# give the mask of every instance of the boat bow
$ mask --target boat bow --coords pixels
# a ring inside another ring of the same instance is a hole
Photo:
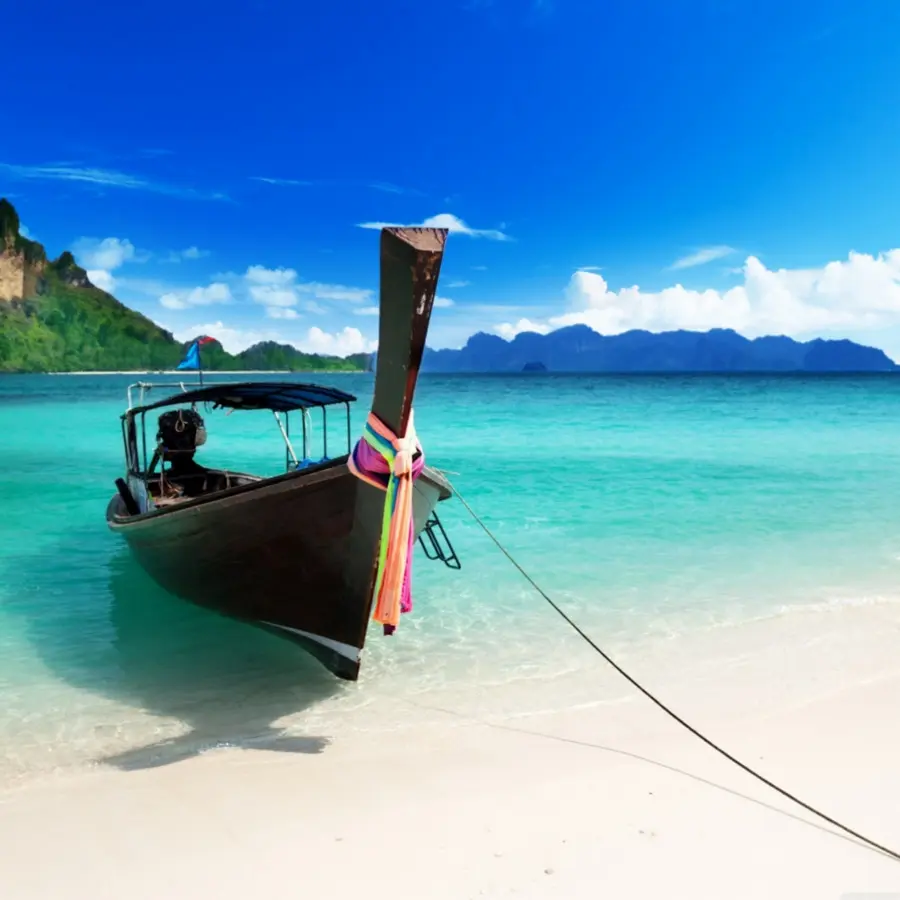
[[[409,592],[409,570],[412,552],[411,521],[412,481],[422,467],[412,465],[411,455],[417,444],[412,427],[413,402],[448,233],[446,229],[420,228],[383,228],[380,251],[380,307],[378,361],[368,430],[387,445],[383,455],[393,468],[384,487],[361,477],[357,491],[350,539],[346,589],[350,597],[366,596],[365,615],[359,626],[358,647],[363,647],[373,606],[377,598],[376,616],[389,634],[396,625],[397,614]]]

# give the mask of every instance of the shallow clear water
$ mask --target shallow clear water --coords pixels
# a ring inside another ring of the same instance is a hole
[[[0,782],[112,760],[121,765],[154,765],[223,741],[301,751],[347,729],[402,727],[438,714],[450,698],[491,713],[515,713],[591,701],[593,686],[583,674],[596,665],[454,501],[442,505],[441,516],[464,564],[458,573],[416,555],[414,610],[391,640],[372,630],[360,683],[339,683],[290,643],[172,599],[148,581],[104,523],[105,507],[122,466],[119,421],[130,376],[11,376],[0,381]],[[430,463],[443,469],[509,549],[607,648],[626,655],[635,648],[702,629],[815,605],[894,601],[900,562],[900,380],[892,377],[610,377],[534,375],[516,377],[424,376],[417,396],[416,423]],[[218,413],[207,415],[209,438],[202,461],[273,473],[283,468],[283,443],[267,413]],[[319,377],[358,395],[352,434],[358,434],[371,393],[371,376]],[[329,447],[339,448],[346,432],[336,415],[329,430]],[[314,440],[322,435],[314,415]]]

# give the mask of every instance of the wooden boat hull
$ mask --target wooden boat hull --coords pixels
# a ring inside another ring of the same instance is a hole
[[[163,588],[194,603],[284,634],[306,645],[335,675],[356,680],[375,598],[386,500],[385,490],[351,474],[345,457],[271,478],[236,484],[226,478],[223,489],[148,510],[153,466],[138,452],[135,419],[158,409],[212,396],[220,407],[279,410],[306,409],[335,402],[335,391],[322,392],[309,385],[296,385],[293,395],[282,385],[266,399],[264,389],[246,384],[229,392],[212,386],[128,409],[121,419],[126,458],[126,477],[117,481],[121,494],[110,502],[106,513],[110,528],[124,536],[141,565]],[[378,359],[370,414],[395,441],[411,438],[413,401],[442,262],[448,230],[422,227],[388,227],[381,229],[380,260]],[[450,496],[449,486],[438,473],[426,469],[414,483],[414,519],[420,532],[438,501]],[[163,454],[193,452],[196,426],[180,418],[156,449]]]
[[[110,500],[107,511],[108,526],[125,539],[138,562],[156,582],[172,594],[225,615],[272,630],[302,645],[339,678],[357,679],[370,609],[368,595],[346,590],[347,577],[355,565],[351,539],[358,490],[369,488],[352,475],[344,462],[338,459],[314,472],[290,473],[138,516],[127,516],[118,493]],[[413,509],[417,536],[438,502],[451,494],[442,476],[427,468],[416,482]]]

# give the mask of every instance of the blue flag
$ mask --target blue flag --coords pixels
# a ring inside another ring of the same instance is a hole
[[[177,366],[177,370],[190,369],[202,369],[200,357],[200,346],[206,343],[210,343],[215,340],[208,336],[203,336],[194,340],[188,348],[183,359]]]
[[[201,364],[199,350],[199,343],[195,340],[189,347],[183,359],[177,366],[177,370],[190,369],[201,369]]]

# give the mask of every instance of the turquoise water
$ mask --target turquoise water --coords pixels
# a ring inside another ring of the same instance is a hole
[[[403,727],[426,717],[449,697],[475,697],[481,711],[518,713],[588,701],[592,684],[578,676],[595,665],[453,500],[440,513],[464,564],[458,573],[416,555],[414,610],[391,640],[371,631],[361,682],[339,683],[291,644],[170,598],[147,580],[105,525],[104,510],[122,465],[119,421],[130,376],[11,376],[0,379],[0,778],[14,781],[106,762],[128,767],[162,763],[223,743],[302,751],[347,730]],[[807,607],[895,600],[900,572],[900,379],[889,377],[605,377],[537,375],[516,377],[423,376],[417,397],[416,423],[430,462],[450,472],[456,486],[521,562],[609,649],[625,655],[642,644]],[[202,461],[273,473],[283,467],[283,444],[270,416],[216,412],[207,417],[209,436]],[[359,433],[371,391],[371,375],[320,377],[359,396],[352,432]],[[336,416],[328,432],[331,449],[346,437]]]

